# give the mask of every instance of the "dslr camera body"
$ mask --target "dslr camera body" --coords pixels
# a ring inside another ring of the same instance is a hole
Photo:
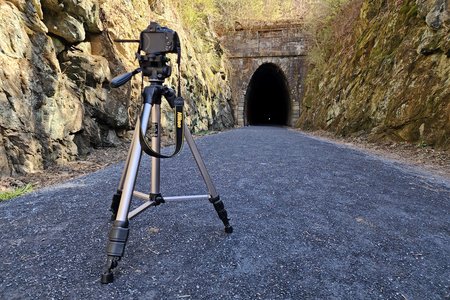
[[[172,70],[170,65],[166,64],[170,61],[166,56],[167,53],[176,53],[180,56],[181,49],[180,42],[178,35],[176,32],[166,27],[161,27],[157,22],[151,22],[149,26],[140,34],[139,46],[139,50],[137,54],[137,57],[144,76],[146,76],[154,80],[163,80],[171,75]]]
[[[166,27],[161,27],[157,22],[151,22],[149,26],[145,30],[141,32],[140,37],[140,50],[144,51],[147,54],[156,54],[177,53],[180,46],[180,42],[178,36],[176,32]]]

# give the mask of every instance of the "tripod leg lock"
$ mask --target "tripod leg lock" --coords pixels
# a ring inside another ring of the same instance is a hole
[[[218,196],[209,198],[210,203],[212,203],[219,217],[223,223],[225,227],[225,232],[227,233],[231,233],[233,232],[233,228],[229,223],[228,215],[223,203],[220,199],[220,198],[219,194]]]
[[[109,241],[107,247],[107,256],[117,256],[122,257],[124,253],[125,245],[127,241],[129,230],[127,221],[115,221],[113,225],[109,234]]]
[[[128,225],[128,221],[115,221],[113,225],[109,234],[109,240],[107,246],[107,253],[108,257],[104,272],[101,277],[101,282],[106,284],[113,282],[113,275],[112,271],[117,265],[119,260],[123,257],[126,243],[128,238],[129,230]]]

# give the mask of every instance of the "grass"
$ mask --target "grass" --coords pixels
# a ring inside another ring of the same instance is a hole
[[[283,20],[296,20],[301,18],[311,9],[315,6],[306,1],[290,0],[255,0],[251,1],[241,0],[172,0],[178,9],[184,24],[189,29],[200,34],[205,34],[207,29],[212,27],[217,30],[233,30],[236,22],[249,21],[257,22],[260,21],[271,22]],[[335,2],[344,0],[321,0],[319,2]]]
[[[27,185],[17,188],[11,191],[1,192],[0,193],[0,201],[4,201],[12,199],[28,193],[32,191],[34,189],[33,188],[32,184],[27,184]]]

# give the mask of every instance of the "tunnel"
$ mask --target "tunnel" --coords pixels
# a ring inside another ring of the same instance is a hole
[[[287,80],[282,70],[277,65],[270,63],[265,63],[258,68],[253,75],[248,86],[245,98],[245,109],[246,125],[270,125],[285,126],[290,125],[290,95]]]

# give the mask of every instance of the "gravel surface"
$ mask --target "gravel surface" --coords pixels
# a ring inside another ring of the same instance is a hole
[[[313,138],[295,131],[273,127],[247,127],[200,138],[197,143],[229,213],[234,230],[234,234],[227,235],[211,204],[206,201],[170,202],[148,210],[130,222],[130,234],[125,255],[116,270],[114,283],[107,285],[100,284],[100,276],[106,259],[105,248],[110,225],[108,209],[124,164],[119,164],[78,179],[44,189],[0,204],[0,299],[331,299],[450,299],[450,180],[340,145]],[[180,157],[162,161],[162,194],[166,196],[206,193],[206,189],[186,146]],[[138,191],[148,191],[149,173],[149,160],[145,158],[137,186]]]

